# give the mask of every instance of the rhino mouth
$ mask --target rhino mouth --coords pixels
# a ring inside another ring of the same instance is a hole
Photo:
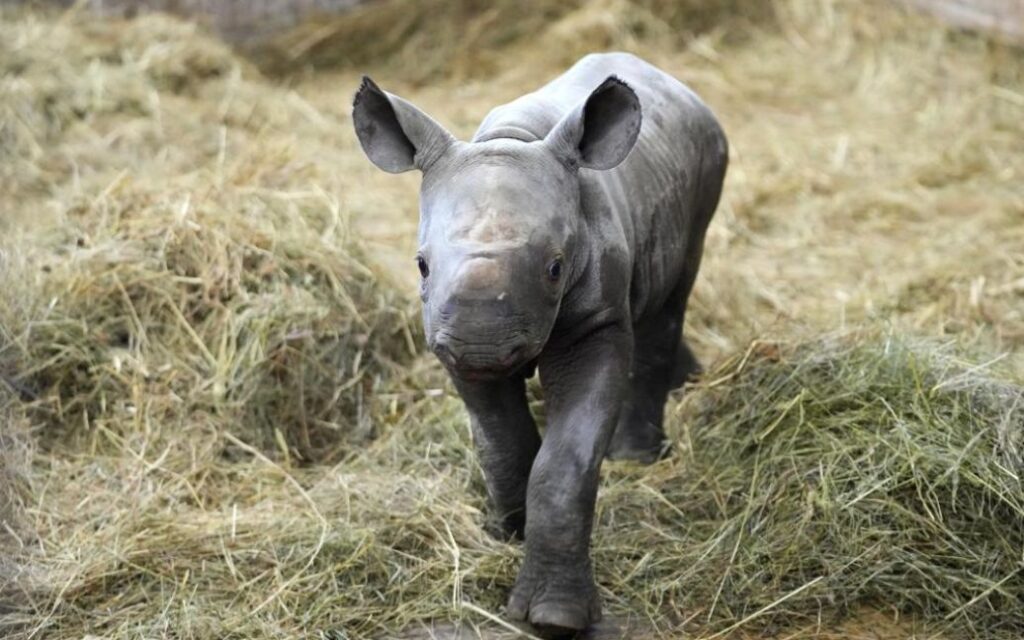
[[[457,371],[449,369],[453,375],[462,380],[470,382],[487,382],[503,380],[510,378],[522,371],[527,371],[528,364],[526,364],[507,370],[475,369],[462,369]]]
[[[465,379],[493,379],[508,376],[523,368],[537,356],[536,347],[523,337],[499,342],[469,342],[461,340],[449,334],[439,334],[430,347],[447,369]]]

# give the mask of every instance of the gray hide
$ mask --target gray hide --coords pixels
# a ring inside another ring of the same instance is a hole
[[[691,90],[672,77],[629,53],[590,54],[543,88],[491,111],[470,142],[461,142],[412,105],[365,80],[356,97],[353,117],[359,141],[372,162],[388,172],[422,170],[418,264],[427,341],[449,372],[467,407],[496,520],[507,534],[525,537],[525,560],[509,600],[506,614],[556,636],[585,628],[601,616],[589,553],[599,470],[604,456],[652,461],[664,452],[663,413],[668,392],[698,368],[681,335],[687,300],[698,271],[707,226],[718,203],[727,163],[727,141],[713,115]],[[547,425],[543,441],[528,409],[524,381],[537,368],[544,391]]]

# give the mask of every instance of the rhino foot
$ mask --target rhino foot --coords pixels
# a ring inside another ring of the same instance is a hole
[[[664,433],[660,427],[647,421],[634,419],[633,421],[623,421],[618,426],[606,453],[607,458],[613,460],[626,460],[638,462],[644,464],[651,464],[666,457],[670,450],[669,443],[665,440]]]
[[[525,509],[520,510],[504,516],[499,516],[495,515],[487,519],[484,525],[484,530],[495,539],[505,542],[521,542],[525,536]]]
[[[611,460],[624,460],[631,461],[646,465],[652,464],[667,456],[667,452],[665,447],[660,445],[652,448],[637,448],[625,446],[614,447],[610,447],[606,457]]]
[[[584,630],[601,619],[601,607],[595,584],[589,570],[546,568],[543,573],[534,571],[524,566],[512,591],[506,611],[509,618],[518,621],[528,621],[543,638],[561,638],[570,637]]]

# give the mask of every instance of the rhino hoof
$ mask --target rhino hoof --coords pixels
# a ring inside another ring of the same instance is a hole
[[[571,637],[584,630],[601,619],[600,601],[593,583],[585,579],[582,584],[571,587],[563,584],[557,587],[540,580],[525,579],[521,575],[510,597],[506,613],[510,619],[521,621],[528,621],[535,629],[539,635],[545,638],[562,638]]]
[[[484,530],[492,537],[503,542],[520,542],[524,540],[525,536],[525,516],[520,513],[511,516],[507,516],[503,518],[492,518],[487,521],[484,526]]]
[[[631,446],[627,444],[617,443],[613,443],[609,448],[606,457],[611,460],[623,460],[632,461],[647,465],[654,463],[669,456],[671,452],[671,446],[667,443],[651,447],[643,447]]]
[[[562,638],[571,637],[590,626],[592,620],[585,606],[573,606],[569,607],[552,603],[544,603],[535,606],[530,610],[529,620],[540,636],[546,638]]]

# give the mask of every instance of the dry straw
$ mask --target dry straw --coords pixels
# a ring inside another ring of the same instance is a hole
[[[673,455],[652,467],[609,464],[603,482],[593,551],[607,612],[651,637],[822,634],[893,627],[892,633],[1016,638],[1024,631],[1024,502],[1022,498],[1024,293],[1024,61],[1018,51],[944,29],[879,2],[710,3],[606,1],[595,3],[381,3],[275,40],[253,58],[288,82],[274,81],[195,27],[159,15],[127,22],[3,10],[0,26],[0,411],[0,636],[16,638],[388,637],[441,620],[497,632],[522,549],[489,536],[483,487],[461,405],[420,343],[412,287],[404,285],[415,222],[415,181],[379,176],[366,165],[349,130],[347,92],[365,65],[465,136],[489,106],[529,89],[589,48],[632,48],[690,81],[722,116],[735,150],[728,191],[709,238],[702,276],[686,322],[696,348],[713,365],[703,381],[669,404]]]

